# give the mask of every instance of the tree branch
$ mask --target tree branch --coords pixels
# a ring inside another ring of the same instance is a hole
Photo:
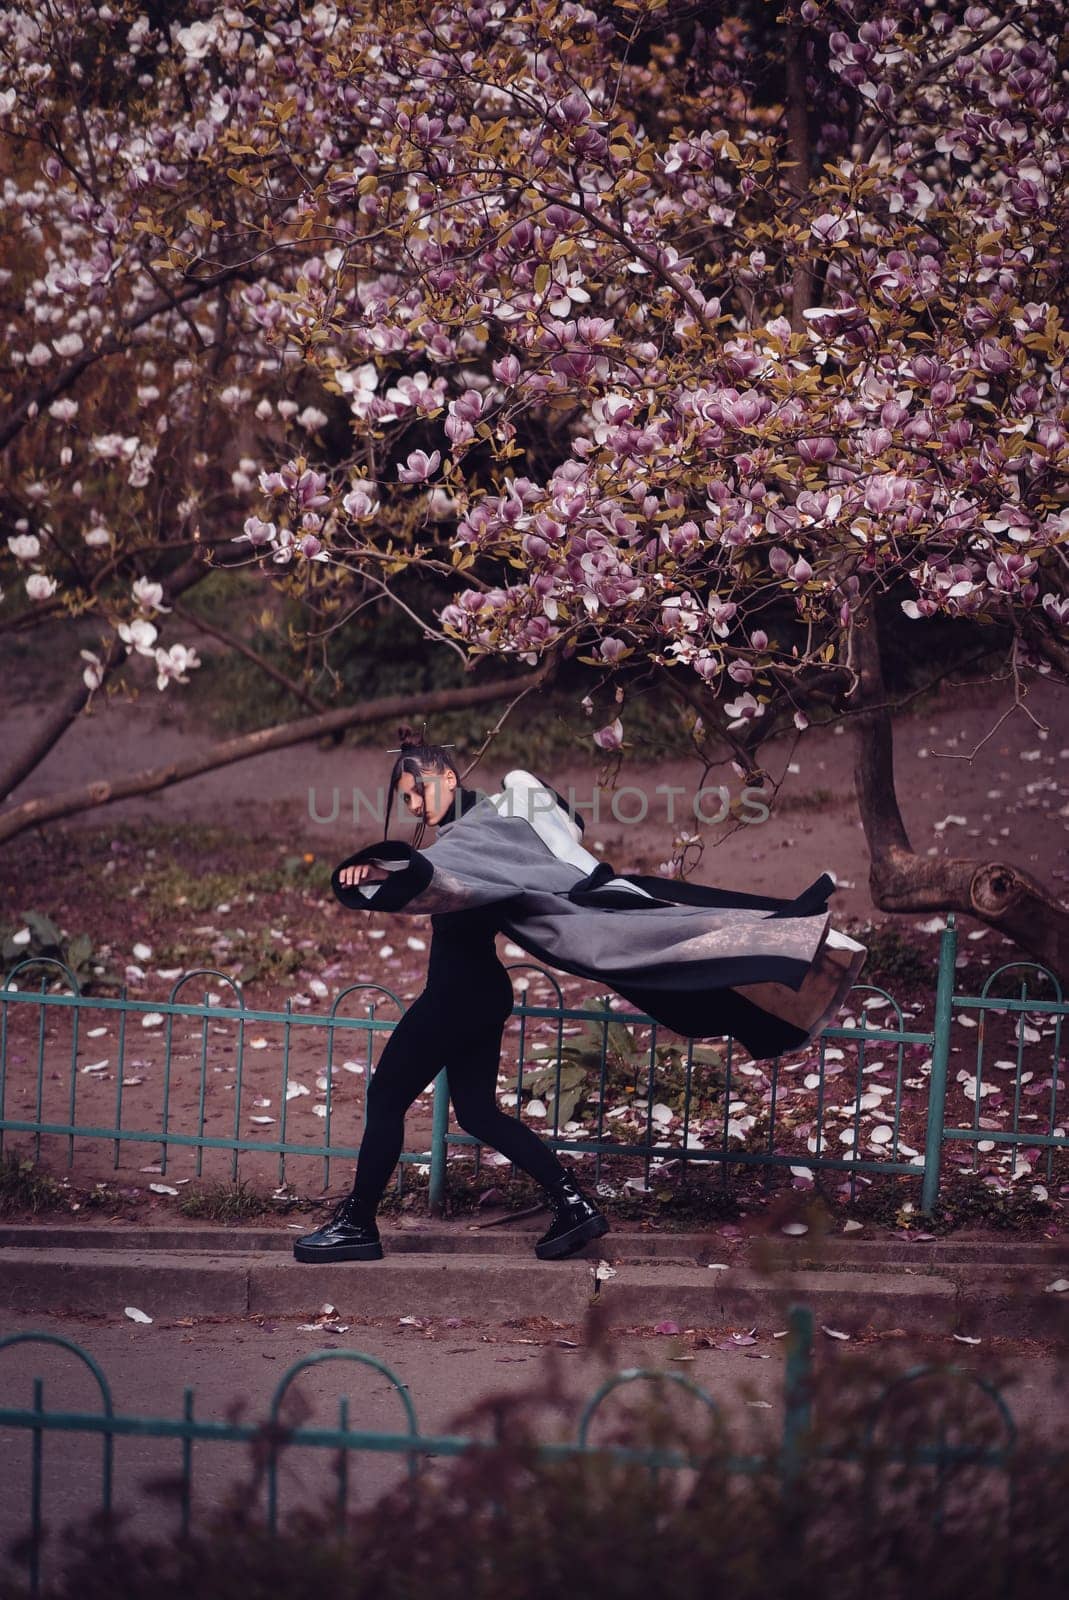
[[[200,754],[113,780],[101,779],[54,796],[27,801],[0,815],[0,843],[14,837],[27,828],[135,795],[155,792],[221,767],[272,750],[286,748],[346,728],[421,713],[460,710],[513,696],[519,688],[536,688],[546,681],[555,665],[550,658],[529,678],[433,692],[422,696],[393,696],[337,709],[221,742]]]
[[[264,657],[235,635],[208,622],[183,606],[176,604],[172,608],[175,615],[187,621],[196,629],[224,643],[227,647],[251,662],[259,670],[304,703],[314,712],[322,712],[328,708],[300,684],[291,679]]]

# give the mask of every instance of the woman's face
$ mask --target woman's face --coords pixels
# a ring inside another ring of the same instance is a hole
[[[403,803],[412,816],[424,819],[428,825],[434,826],[449,808],[454,796],[456,785],[456,774],[448,769],[443,773],[420,769],[424,794],[419,793],[414,775],[406,770],[401,773],[398,783],[398,791],[403,797]]]

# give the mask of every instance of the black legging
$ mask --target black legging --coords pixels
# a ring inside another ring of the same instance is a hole
[[[353,1190],[355,1207],[364,1219],[372,1219],[403,1148],[405,1113],[444,1065],[450,1094],[459,1127],[483,1143],[494,1147],[545,1187],[568,1173],[549,1146],[515,1116],[507,1114],[497,1105],[497,1079],[504,1026],[513,1006],[512,984],[494,949],[494,925],[485,913],[438,914],[431,919],[433,929],[426,987],[394,1027],[368,1084],[365,1124]]]

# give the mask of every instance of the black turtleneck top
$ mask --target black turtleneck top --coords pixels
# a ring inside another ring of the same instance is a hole
[[[437,823],[436,827],[442,827],[457,820],[475,805],[482,796],[479,791],[470,789],[458,784],[449,807]]]
[[[432,937],[428,963],[428,983],[443,984],[462,979],[466,983],[472,978],[473,970],[481,965],[498,966],[495,939],[498,929],[496,905],[468,910],[431,914]],[[481,793],[458,784],[451,805],[439,820],[438,828],[457,821],[482,799]]]

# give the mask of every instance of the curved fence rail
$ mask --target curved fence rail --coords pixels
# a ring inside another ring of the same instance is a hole
[[[297,1456],[334,1453],[333,1518],[338,1529],[345,1527],[353,1466],[363,1457],[393,1458],[404,1467],[411,1491],[416,1493],[431,1461],[498,1446],[501,1440],[421,1431],[406,1384],[380,1359],[356,1349],[322,1349],[295,1362],[277,1383],[266,1417],[256,1421],[198,1417],[193,1389],[186,1388],[180,1417],[126,1415],[115,1408],[107,1379],[94,1359],[73,1341],[45,1333],[22,1333],[0,1340],[0,1383],[6,1351],[28,1345],[61,1350],[88,1369],[100,1392],[97,1408],[74,1411],[47,1408],[44,1377],[33,1377],[31,1405],[0,1404],[0,1435],[7,1464],[5,1499],[7,1517],[17,1514],[20,1535],[16,1555],[34,1594],[39,1593],[47,1560],[62,1560],[61,1523],[47,1505],[46,1446],[66,1441],[64,1459],[78,1437],[102,1441],[99,1475],[91,1485],[88,1467],[78,1468],[82,1515],[131,1509],[114,1487],[116,1452],[124,1441],[159,1441],[177,1446],[177,1472],[167,1484],[176,1513],[172,1530],[186,1536],[194,1524],[195,1463],[205,1463],[205,1447],[242,1446],[252,1456],[252,1478],[234,1482],[246,1510],[257,1510],[269,1530],[277,1530],[284,1509],[281,1465]],[[860,1418],[855,1437],[822,1446],[813,1431],[813,1315],[798,1304],[789,1309],[780,1441],[763,1450],[737,1454],[721,1429],[721,1406],[714,1396],[689,1378],[667,1370],[627,1368],[608,1378],[575,1413],[574,1437],[536,1443],[537,1454],[547,1461],[583,1455],[642,1466],[651,1473],[691,1468],[713,1460],[723,1472],[770,1476],[788,1497],[811,1461],[818,1459],[856,1463],[869,1475],[893,1463],[934,1472],[943,1492],[955,1470],[964,1466],[1009,1474],[1017,1435],[1012,1414],[996,1385],[952,1365],[921,1365],[891,1379]],[[398,1397],[405,1425],[387,1429],[352,1426],[349,1397],[340,1397],[334,1425],[287,1421],[284,1402],[301,1375],[330,1362],[375,1372]],[[614,1394],[635,1383],[670,1393],[681,1408],[675,1415],[686,1445],[596,1444],[589,1439],[593,1422]],[[878,1439],[888,1419],[903,1417],[905,1391],[935,1380],[943,1385],[947,1400],[944,1418],[934,1435]],[[975,1397],[993,1412],[998,1438],[964,1443],[957,1435],[975,1421]],[[24,1480],[19,1480],[12,1440],[30,1439],[29,1469]],[[216,1506],[222,1497],[214,1484],[208,1502]],[[932,1517],[941,1515],[939,1497],[932,1496]],[[695,1437],[705,1445],[696,1455]]]

